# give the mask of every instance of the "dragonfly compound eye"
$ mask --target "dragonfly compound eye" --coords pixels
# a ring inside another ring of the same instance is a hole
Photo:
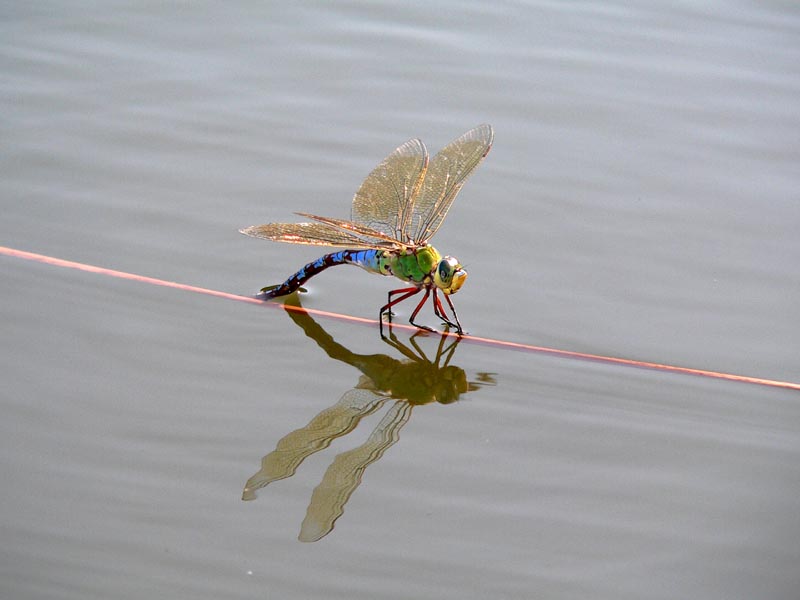
[[[449,256],[442,259],[437,266],[434,276],[434,283],[446,294],[453,294],[458,291],[466,279],[467,274],[455,258]]]

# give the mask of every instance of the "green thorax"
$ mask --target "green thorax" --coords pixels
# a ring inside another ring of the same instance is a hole
[[[402,280],[422,284],[430,283],[432,274],[442,257],[436,249],[428,245],[426,245],[406,252],[387,252],[385,257],[393,275]]]

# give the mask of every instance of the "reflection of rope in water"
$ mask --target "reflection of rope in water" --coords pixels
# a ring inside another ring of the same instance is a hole
[[[800,383],[786,382],[663,364],[563,350],[473,336],[465,336],[462,341],[513,350],[544,354],[632,367],[706,377],[796,390],[800,390]],[[266,305],[263,301],[250,297],[153,278],[66,260],[0,246],[0,255],[24,259],[60,267],[68,268],[192,292],[261,305]],[[311,309],[301,308],[288,305],[274,304],[279,307],[325,317],[373,326],[376,320]],[[393,327],[417,330],[409,325],[393,324]]]

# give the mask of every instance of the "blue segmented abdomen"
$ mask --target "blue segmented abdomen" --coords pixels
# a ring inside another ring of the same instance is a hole
[[[353,251],[347,250],[336,254],[345,254],[344,262],[358,266],[368,271],[384,275],[393,275],[389,262],[387,251],[374,249]]]
[[[266,299],[287,295],[295,291],[309,279],[329,267],[344,264],[353,264],[371,272],[386,275],[393,275],[389,262],[387,251],[374,249],[367,250],[344,250],[324,255],[312,262],[307,264],[281,284],[270,288],[264,288],[258,297]]]

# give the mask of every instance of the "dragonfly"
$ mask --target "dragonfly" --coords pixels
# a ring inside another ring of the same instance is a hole
[[[431,159],[422,140],[414,138],[401,145],[382,161],[365,179],[353,198],[350,221],[305,213],[296,213],[312,222],[263,224],[240,229],[241,233],[252,237],[288,243],[345,248],[325,255],[307,264],[280,284],[264,287],[256,297],[265,300],[288,295],[298,290],[309,279],[330,267],[345,264],[357,266],[369,272],[400,279],[408,285],[388,292],[388,301],[379,310],[380,331],[383,336],[384,314],[391,325],[394,306],[424,291],[423,297],[411,314],[409,322],[417,328],[433,331],[430,327],[417,323],[415,319],[427,301],[432,298],[434,315],[462,336],[464,332],[450,296],[459,291],[467,277],[467,272],[456,258],[442,255],[428,241],[439,230],[455,198],[468,178],[490,151],[494,133],[490,125],[483,124],[468,131],[447,145]],[[438,292],[443,295],[452,315],[446,313]]]

